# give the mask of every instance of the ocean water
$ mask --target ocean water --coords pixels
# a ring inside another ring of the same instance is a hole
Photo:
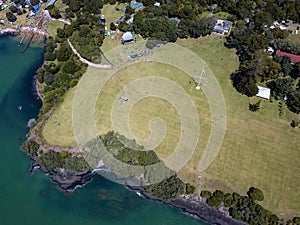
[[[22,47],[18,47],[16,41],[10,36],[1,36],[0,41],[0,164],[0,225],[31,225],[35,224],[44,225],[90,225],[94,224],[101,225],[122,225],[142,224],[149,225],[204,225],[205,223],[183,214],[177,209],[139,197],[136,193],[128,190],[122,186],[111,182],[99,176],[86,186],[78,189],[73,193],[65,193],[57,189],[55,185],[49,181],[49,177],[37,170],[34,175],[29,175],[28,171],[30,164],[30,160],[19,148],[28,133],[27,122],[30,118],[36,117],[41,104],[34,95],[33,82],[33,73],[42,62],[43,48],[30,47],[25,53],[21,54]]]

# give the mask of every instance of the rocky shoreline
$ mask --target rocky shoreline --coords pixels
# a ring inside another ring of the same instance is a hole
[[[52,170],[48,170],[45,168],[41,167],[37,160],[37,158],[31,158],[32,162],[28,172],[32,175],[33,175],[35,170],[38,169],[42,172],[50,176],[50,178],[51,182],[55,183],[59,189],[68,192],[72,192],[78,187],[82,187],[92,181],[95,174],[91,171],[78,171],[80,172],[69,171],[62,168],[57,168]]]
[[[132,186],[126,185],[126,189],[127,188],[138,193],[147,199],[158,202],[174,207],[187,214],[203,221],[207,222],[211,224],[222,225],[247,225],[244,223],[236,220],[229,216],[227,208],[221,207],[217,208],[208,206],[204,199],[196,194],[190,195],[184,195],[175,200],[169,201],[153,196],[149,195],[142,186]],[[37,157],[31,158],[32,162],[28,172],[33,175],[35,170],[38,169],[42,172],[50,176],[51,182],[55,183],[60,190],[67,192],[73,192],[76,188],[84,186],[93,180],[93,178],[96,174],[92,171],[78,171],[80,172],[69,171],[62,168],[57,168],[52,170],[48,170],[40,166],[37,160]]]
[[[246,223],[236,220],[229,216],[228,211],[225,207],[221,207],[217,208],[215,207],[211,207],[199,196],[197,194],[180,196],[179,199],[169,201],[150,195],[145,191],[143,187],[136,187],[138,186],[133,187],[127,185],[126,187],[131,190],[135,191],[145,197],[146,199],[159,202],[176,208],[181,210],[182,212],[201,220],[207,222],[211,224],[222,225],[247,225]]]

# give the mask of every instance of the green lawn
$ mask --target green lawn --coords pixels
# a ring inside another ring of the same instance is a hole
[[[300,118],[299,116],[291,113],[284,106],[281,118],[279,114],[277,103],[262,100],[261,109],[254,113],[248,110],[249,101],[258,101],[255,97],[251,99],[239,94],[232,86],[229,76],[238,66],[237,57],[234,50],[225,48],[221,37],[212,36],[198,39],[179,40],[178,44],[190,49],[204,60],[215,75],[224,95],[226,104],[227,123],[226,134],[221,149],[216,158],[208,169],[203,172],[199,172],[198,166],[208,139],[209,131],[212,126],[208,105],[206,98],[194,89],[189,82],[191,78],[172,66],[152,62],[135,64],[123,68],[112,77],[105,78],[106,73],[102,70],[89,67],[84,77],[100,78],[107,81],[98,98],[96,110],[96,122],[99,133],[105,132],[111,129],[110,117],[111,118],[110,110],[117,95],[123,86],[140,77],[151,75],[163,76],[180,83],[196,104],[201,128],[199,145],[192,158],[179,174],[184,180],[193,183],[200,189],[235,191],[244,195],[250,186],[255,186],[263,190],[266,199],[261,203],[267,208],[279,215],[282,211],[286,218],[299,214],[300,202],[299,180],[300,168],[300,159],[299,155],[300,143],[299,135],[300,130],[291,128],[289,124],[292,119]],[[150,119],[159,114],[165,121],[166,127],[170,126],[176,128],[178,124],[178,118],[172,107],[166,101],[149,98],[141,101],[132,108],[130,115],[130,125],[136,137],[141,139],[149,135],[148,123]],[[74,139],[71,127],[71,108],[75,91],[71,89],[66,96],[64,103],[60,105],[46,125],[43,135],[49,144],[60,145],[74,145]],[[172,138],[178,138],[178,133],[167,131],[166,146],[172,146]],[[171,148],[164,149],[159,146],[155,149],[159,156],[163,158]],[[98,85],[91,83],[89,87],[93,90]],[[150,103],[155,105],[158,107],[150,107]]]
[[[133,81],[143,77],[152,76],[167,78],[181,85],[196,104],[201,126],[200,139],[196,151],[198,155],[202,153],[210,133],[210,111],[205,96],[195,89],[195,85],[191,82],[190,84],[191,78],[180,70],[167,64],[162,64],[151,62],[146,63],[139,63],[124,68],[114,75],[105,85],[98,97],[96,108],[96,123],[98,130],[101,134],[112,130],[111,112],[115,99],[119,98],[119,92]],[[180,118],[176,109],[171,103],[173,100],[168,101],[163,99],[149,96],[136,103],[130,112],[129,121],[130,127],[138,142],[148,137],[151,133],[149,129],[149,123],[153,118],[158,117],[163,119],[167,128],[166,134],[162,143],[158,147],[154,149],[161,159],[163,159],[171,153],[176,146],[180,136]],[[159,130],[164,129],[158,124],[154,126],[154,132],[163,133]],[[136,88],[133,95],[139,95]],[[127,110],[123,109],[122,114],[126,114]],[[147,81],[139,85],[147,85]],[[194,132],[194,130],[186,130],[186,132]],[[129,99],[136,97],[131,95]],[[141,88],[146,90],[146,86]],[[159,137],[154,137],[154,139],[159,139]],[[167,92],[169,90],[163,90]]]
[[[58,28],[63,28],[64,26],[65,25],[61,22],[57,21],[49,21],[48,25],[48,29],[47,30],[50,36],[55,37],[56,33]]]
[[[202,173],[194,173],[194,174],[182,172],[183,177],[199,182],[201,189],[215,190],[217,188],[227,191],[235,191],[244,194],[250,186],[255,186],[261,188],[265,195],[265,200],[262,204],[267,208],[278,214],[283,212],[287,218],[294,215],[299,215],[300,201],[300,181],[299,177],[300,171],[300,155],[299,151],[300,147],[300,130],[291,128],[289,124],[292,119],[299,118],[299,116],[290,112],[284,107],[282,116],[280,118],[277,103],[264,100],[262,102],[262,109],[255,113],[248,111],[248,105],[249,101],[257,101],[257,98],[250,99],[237,93],[230,83],[229,75],[237,66],[237,58],[232,50],[225,48],[220,38],[211,37],[198,40],[183,40],[178,42],[193,51],[206,61],[216,76],[222,88],[226,103],[227,111],[227,129],[225,139],[218,157],[208,169]]]
[[[118,11],[116,10],[117,4],[117,3],[114,5],[112,5],[108,4],[104,5],[101,11],[101,14],[105,16],[106,20],[106,25],[109,32],[110,27],[110,23],[115,23],[120,17],[120,16],[124,15],[124,12],[122,10]],[[101,48],[103,52],[106,52],[111,49],[120,45],[121,45],[121,37],[122,33],[120,32],[118,32],[112,35],[106,36],[102,45]],[[124,8],[125,6],[126,5],[122,3],[117,7],[120,9]]]

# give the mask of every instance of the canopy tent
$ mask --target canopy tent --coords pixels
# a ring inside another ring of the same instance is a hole
[[[263,87],[259,86],[258,87],[258,94],[257,92],[256,96],[259,97],[266,99],[269,99],[270,97],[270,89],[268,88]]]

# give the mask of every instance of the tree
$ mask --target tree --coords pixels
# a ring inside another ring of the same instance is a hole
[[[56,19],[61,18],[61,16],[60,12],[58,8],[52,5],[53,6],[50,6],[47,8],[51,17],[56,18]]]
[[[185,189],[185,193],[188,194],[193,194],[195,190],[195,187],[192,185],[188,183],[186,183]]]
[[[46,52],[44,55],[45,60],[48,61],[54,61],[56,58],[56,54],[52,52]]]
[[[291,111],[298,114],[300,113],[300,90],[295,90],[291,92],[287,95],[287,97],[286,104]]]
[[[237,91],[249,97],[254,96],[258,93],[258,88],[256,84],[256,79],[254,75],[254,72],[246,68],[240,68],[240,69],[231,75],[231,79],[234,87],[235,87]]]
[[[200,194],[200,196],[204,198],[208,198],[211,197],[211,192],[206,190],[202,190]]]
[[[70,8],[66,8],[65,11],[65,16],[67,19],[70,18],[75,18],[75,14]]]
[[[127,5],[126,8],[125,13],[129,15],[130,18],[130,15],[134,13],[135,12],[134,9],[132,9],[130,5]]]
[[[50,37],[50,38],[47,39],[46,46],[46,51],[49,52],[53,52],[54,50],[57,46],[57,45],[54,39]]]
[[[262,191],[259,189],[255,187],[250,187],[247,193],[248,197],[251,199],[259,201],[263,201],[264,200],[264,196]]]
[[[22,10],[18,8],[17,11],[17,15],[22,15],[23,13],[23,11]]]
[[[66,34],[64,30],[65,29],[57,28],[57,37],[62,39],[66,38]]]
[[[63,61],[67,61],[70,57],[72,53],[70,48],[67,42],[63,42],[60,47],[56,52],[55,50],[56,56],[58,61],[62,62]]]
[[[228,193],[224,195],[224,200],[223,200],[225,208],[226,207],[230,207],[231,206],[233,201],[233,197],[231,193]]]
[[[215,23],[213,19],[214,18],[208,17],[202,17],[200,21],[195,21],[191,22],[189,29],[190,36],[194,38],[198,38],[198,37],[206,35],[211,33],[213,30]]]
[[[115,31],[116,29],[116,27],[114,23],[112,21],[110,24],[110,29],[111,31]]]
[[[10,22],[14,22],[18,19],[17,18],[12,12],[7,12],[6,15],[7,20]]]
[[[36,77],[39,83],[43,83],[44,81],[44,69],[41,67],[37,69],[36,73]]]
[[[31,4],[34,6],[38,4],[39,2],[39,0],[30,0]]]
[[[290,124],[292,126],[290,127],[296,128],[294,127],[299,127],[299,123],[300,124],[298,121],[295,120],[292,120]]]
[[[18,9],[16,6],[13,5],[9,7],[9,9],[12,13],[16,13]]]
[[[76,72],[80,69],[73,60],[69,60],[65,62],[62,68],[63,72],[71,74],[75,74],[75,72]]]
[[[249,103],[249,110],[253,112],[255,112],[259,110],[260,108],[260,106],[261,100],[257,101],[258,102],[251,104],[253,103]]]
[[[49,72],[45,72],[44,75],[44,80],[47,85],[51,85],[54,80],[54,75],[53,74]]]
[[[289,93],[294,91],[294,87],[293,89],[294,83],[294,79],[289,77],[287,78],[277,78],[274,82],[274,80],[267,83],[267,85],[270,89],[271,88],[272,93],[276,98],[277,99],[284,99]]]
[[[289,57],[285,56],[274,56],[274,60],[279,63],[280,63],[282,70],[282,71],[285,76],[288,76],[291,72],[293,68],[292,64],[291,63],[291,59]]]

